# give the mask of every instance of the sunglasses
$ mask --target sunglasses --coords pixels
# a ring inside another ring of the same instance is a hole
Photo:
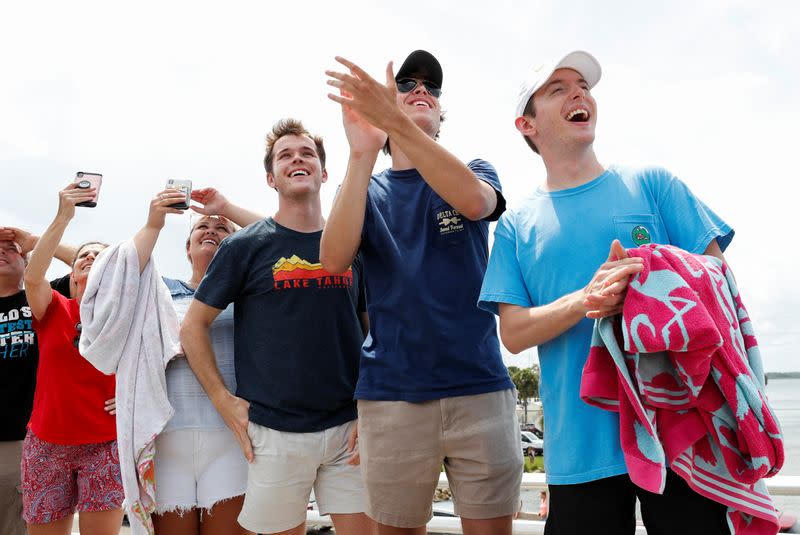
[[[400,93],[407,93],[414,90],[420,82],[419,80],[407,78],[405,79],[401,79],[396,81],[397,88]],[[433,97],[438,98],[441,96],[441,88],[440,88],[431,82],[427,81],[420,81],[426,89]]]
[[[75,326],[77,333],[73,340],[73,346],[77,349],[79,348],[79,344],[81,332],[82,330],[82,326],[81,322],[78,322]]]

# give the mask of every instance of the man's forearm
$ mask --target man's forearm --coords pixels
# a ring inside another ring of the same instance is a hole
[[[409,117],[405,116],[403,120],[396,122],[394,127],[388,132],[389,138],[411,161],[432,189],[464,216],[472,220],[479,220],[491,214],[495,210],[497,198],[493,188],[479,179],[467,166],[419,128]]]
[[[586,310],[583,304],[584,296],[583,290],[578,290],[546,305],[528,308],[505,304],[500,304],[500,334],[504,345],[511,352],[516,354],[522,351],[548,342],[559,336],[577,324],[585,318]]]
[[[225,210],[225,213],[221,214],[222,215],[240,227],[245,227],[259,220],[264,219],[264,215],[254,212],[229,202]]]
[[[377,157],[377,152],[372,153],[351,153],[345,178],[337,194],[323,232],[320,247],[320,261],[326,270],[333,273],[341,273],[350,266],[358,250],[363,229],[369,183]]]
[[[77,248],[72,245],[60,243],[56,249],[54,257],[70,267],[77,253]]]
[[[195,375],[211,401],[216,407],[223,400],[225,396],[230,394],[218,369],[209,334],[209,326],[191,322],[184,319],[180,332],[181,343],[186,357]]]
[[[62,243],[59,243],[53,256],[70,267],[77,253],[77,249],[75,246]],[[33,250],[36,246],[40,238],[40,236],[18,229],[15,229],[15,236],[22,236],[24,239],[19,242],[24,254]]]

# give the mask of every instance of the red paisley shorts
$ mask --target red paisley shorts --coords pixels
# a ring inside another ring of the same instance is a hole
[[[42,524],[57,521],[76,512],[90,512],[120,509],[124,498],[124,494],[121,480],[117,441],[78,445],[53,444],[39,439],[29,429],[23,444],[21,468],[23,496],[23,519],[30,524]]]

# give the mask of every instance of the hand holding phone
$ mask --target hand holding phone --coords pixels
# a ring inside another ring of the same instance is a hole
[[[185,198],[184,202],[168,205],[172,208],[181,210],[185,210],[189,208],[191,199],[192,185],[191,180],[168,179],[165,189],[177,189],[181,191],[185,194]]]
[[[96,207],[102,182],[102,174],[96,173],[76,172],[75,183],[79,189],[84,189],[95,188],[95,194],[92,200],[79,203],[74,206],[89,207]]]

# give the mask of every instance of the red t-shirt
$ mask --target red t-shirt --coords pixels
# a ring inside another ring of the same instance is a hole
[[[116,417],[104,411],[105,401],[115,396],[115,377],[103,374],[82,357],[73,342],[77,334],[76,324],[80,321],[79,306],[76,300],[66,298],[54,290],[52,300],[42,320],[34,320],[33,325],[39,338],[39,363],[33,409],[29,426],[36,436],[47,442],[72,445],[104,442],[116,439]]]

